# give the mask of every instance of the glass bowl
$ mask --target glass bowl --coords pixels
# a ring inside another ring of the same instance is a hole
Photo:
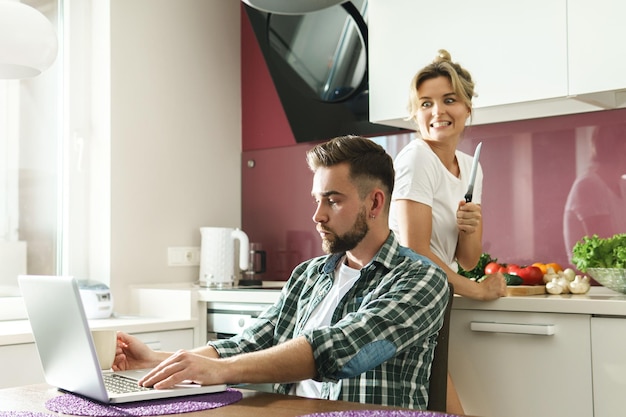
[[[587,273],[599,283],[604,286],[610,289],[621,293],[626,294],[626,269],[618,268],[588,268]]]

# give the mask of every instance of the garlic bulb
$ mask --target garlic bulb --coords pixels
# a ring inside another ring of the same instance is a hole
[[[558,283],[563,287],[563,293],[570,293],[569,284],[570,282],[565,277],[561,276],[558,277],[560,278],[557,278]]]
[[[563,276],[570,282],[574,280],[576,275],[574,270],[570,268],[567,268],[563,271],[561,271],[560,270],[559,275]]]
[[[546,291],[551,294],[556,295],[563,293],[564,289],[558,277],[554,277],[550,282],[546,283]]]
[[[589,278],[586,276],[576,275],[573,281],[569,282],[568,287],[571,292],[575,294],[583,294],[589,291],[590,285]]]
[[[552,268],[549,268],[547,273],[545,274],[544,275],[543,280],[546,284],[554,280],[559,278],[559,276],[557,272],[556,274]]]

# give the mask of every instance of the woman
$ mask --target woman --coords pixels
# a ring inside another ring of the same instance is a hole
[[[441,49],[435,60],[416,74],[411,82],[409,110],[411,119],[416,122],[421,137],[414,140],[399,153],[395,160],[396,178],[392,200],[390,224],[402,244],[427,257],[437,264],[445,271],[457,294],[479,300],[492,300],[506,295],[506,283],[502,274],[495,274],[478,283],[458,274],[458,264],[466,270],[472,270],[477,264],[482,253],[482,219],[480,203],[482,187],[482,170],[478,169],[472,202],[466,203],[463,198],[467,190],[473,157],[457,150],[468,119],[471,115],[474,84],[468,71],[452,61],[449,53]],[[450,378],[448,384],[448,412],[464,414]]]

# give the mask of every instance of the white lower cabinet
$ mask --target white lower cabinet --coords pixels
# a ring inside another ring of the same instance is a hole
[[[184,349],[188,350],[194,348],[194,334],[193,329],[183,329],[179,330],[175,330],[155,332],[137,333],[132,333],[135,336],[154,350],[167,351],[175,351],[180,349]]]
[[[518,417],[539,416],[588,417],[593,415],[590,315],[578,314],[536,313],[453,309],[451,319],[449,368],[466,414],[487,417]]]
[[[624,402],[623,397],[626,390],[626,320],[622,318],[595,317],[591,318],[591,334],[593,375],[594,417],[620,417],[624,415]]]
[[[0,346],[0,388],[4,388],[45,382],[40,361],[36,348],[35,343],[20,344]],[[152,348],[156,350],[173,351],[180,349],[190,349],[194,347],[194,329],[184,329],[150,332],[135,332],[131,333]]]
[[[5,388],[24,385],[44,382],[39,357],[34,343],[19,344],[0,346],[0,388]]]

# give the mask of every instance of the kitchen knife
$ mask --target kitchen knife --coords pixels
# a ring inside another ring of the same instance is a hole
[[[464,197],[466,202],[470,202],[472,201],[474,185],[477,171],[479,158],[482,144],[481,141],[476,148],[474,155],[473,160],[471,171],[469,179],[469,183],[467,192]]]

